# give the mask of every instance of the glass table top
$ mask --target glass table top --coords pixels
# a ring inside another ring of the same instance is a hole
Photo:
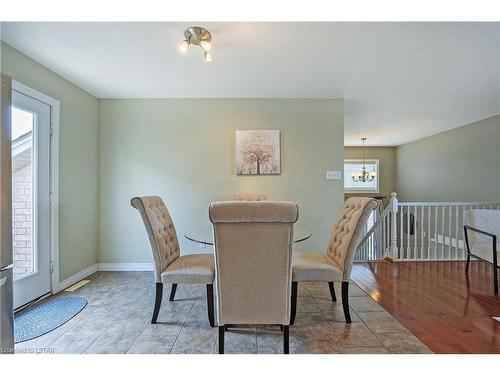
[[[188,231],[184,234],[184,237],[189,240],[207,245],[213,245],[213,238],[212,225],[208,223],[207,225],[199,226],[192,229]],[[294,243],[300,242],[306,240],[312,236],[311,231],[299,225],[294,225],[293,240]]]

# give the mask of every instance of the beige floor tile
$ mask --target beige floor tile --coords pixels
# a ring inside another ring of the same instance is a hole
[[[257,337],[256,328],[236,328],[231,328],[226,332],[224,336],[225,344],[225,353],[230,354],[257,354]],[[218,348],[215,348],[216,352],[218,351]]]
[[[350,324],[343,323],[331,322],[330,325],[341,346],[344,347],[371,347],[382,346],[381,342],[378,339],[368,328],[364,323],[360,322],[354,322]]]
[[[172,349],[171,353],[176,354],[212,354],[214,351],[217,338],[217,329],[203,329],[184,326],[182,329]]]
[[[383,321],[379,322],[375,321],[369,321],[365,323],[371,331],[375,333],[411,333],[396,320],[391,321]]]
[[[374,322],[391,321],[396,320],[390,314],[385,311],[368,311],[366,312],[358,312],[357,314],[363,322]]]
[[[384,311],[384,309],[371,298],[367,296],[357,296],[353,297],[349,297],[349,304],[352,309],[356,312],[377,311]]]
[[[278,327],[258,327],[257,330],[257,345],[259,354],[283,354],[283,347],[284,343],[283,338],[283,334]],[[289,350],[291,354],[298,354],[302,353],[302,343],[303,339],[298,335],[291,332],[289,339]]]
[[[47,347],[54,353],[57,354],[79,354],[84,352],[98,337],[98,335],[88,335],[77,333],[65,333]]]
[[[162,336],[177,336],[181,330],[183,324],[183,320],[177,320],[173,317],[165,321],[159,321],[155,324],[148,323],[145,327],[143,333],[147,335]]]
[[[335,303],[331,302],[325,303],[317,303],[326,320],[332,321],[345,322],[345,318],[342,304],[339,302]],[[351,307],[350,311],[351,321],[355,322],[361,320]]]
[[[91,354],[122,354],[126,353],[135,341],[138,335],[124,334],[115,334],[111,335],[101,335],[86,349],[84,353]]]
[[[387,312],[383,311],[384,312],[359,312],[358,315],[365,323],[372,332],[377,333],[399,333],[397,332],[409,333],[409,331]]]
[[[309,354],[330,354],[339,353],[340,349],[341,349],[340,345],[337,341],[333,340],[323,340],[316,339],[312,340],[304,340],[301,344],[300,348],[302,353]]]
[[[127,352],[127,354],[168,354],[171,350],[176,339],[176,336],[165,336],[155,335],[141,334],[132,345]]]
[[[417,339],[413,334],[409,333],[388,333],[386,334],[378,334],[376,335],[382,343],[389,351],[390,353],[405,354],[428,354],[432,353],[429,348]]]
[[[389,354],[389,352],[385,347],[381,346],[379,347],[345,347],[341,348],[340,353],[343,354]]]
[[[106,330],[103,333],[103,335],[113,335],[117,334],[126,335],[137,336],[144,330],[146,326],[150,324],[149,320],[143,319],[133,319],[123,320],[119,319],[121,320],[116,320],[110,323]]]

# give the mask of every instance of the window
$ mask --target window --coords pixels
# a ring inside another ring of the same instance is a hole
[[[358,193],[366,192],[375,193],[379,193],[379,159],[369,159],[365,161],[365,165],[366,171],[371,173],[375,172],[375,177],[372,181],[368,182],[355,182],[352,178],[352,174],[357,175],[361,171],[363,164],[363,160],[344,160],[344,188],[345,192]]]

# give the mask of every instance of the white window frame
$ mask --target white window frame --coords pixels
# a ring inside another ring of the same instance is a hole
[[[362,187],[356,188],[345,188],[345,179],[352,177],[344,175],[344,193],[368,193],[374,194],[375,193],[379,193],[380,177],[380,166],[379,159],[365,159],[366,164],[370,163],[371,164],[375,163],[376,167],[376,190],[372,189],[367,189]],[[362,165],[363,159],[344,159],[344,171],[345,169],[345,163],[358,163]]]
[[[49,199],[50,203],[50,232],[49,236],[50,256],[50,268],[51,292],[54,294],[60,291],[59,258],[59,134],[60,112],[60,102],[56,99],[12,79],[12,90],[16,91],[42,102],[50,106],[50,178],[50,195]]]

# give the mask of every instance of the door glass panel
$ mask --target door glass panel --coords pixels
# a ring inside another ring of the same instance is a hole
[[[35,117],[33,113],[14,107],[12,109],[12,191],[13,199],[12,204],[13,216],[13,247],[14,269],[14,278],[17,279],[35,272],[34,255],[33,224],[33,128]]]

